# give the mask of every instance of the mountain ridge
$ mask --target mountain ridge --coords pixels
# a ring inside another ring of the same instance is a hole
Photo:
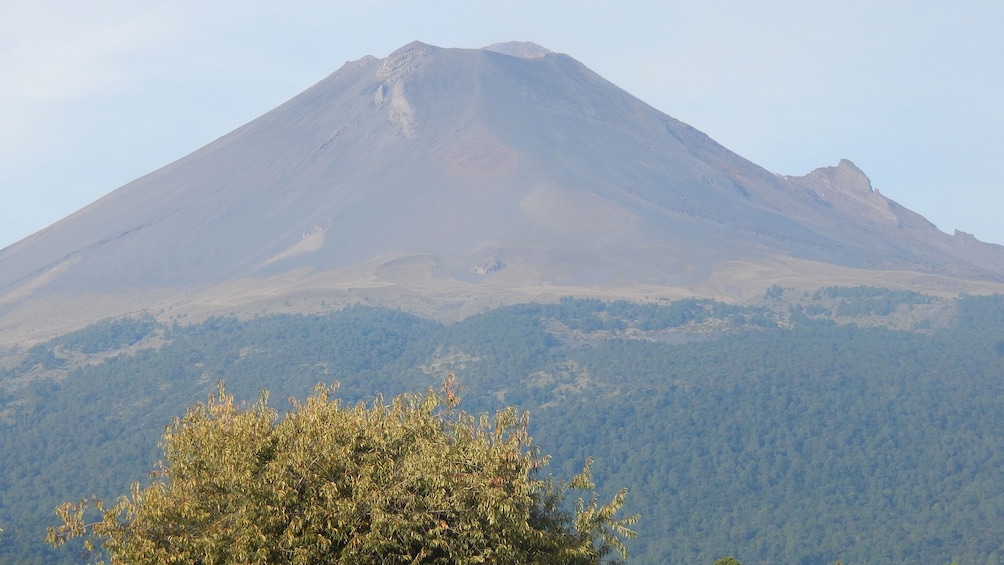
[[[366,302],[403,307],[448,320],[502,304],[570,295],[651,300],[660,297],[701,296],[736,301],[760,294],[770,285],[786,281],[810,286],[834,280],[874,281],[944,293],[1004,291],[1004,247],[943,233],[921,216],[882,196],[849,160],[796,177],[776,175],[726,149],[705,134],[631,96],[569,56],[528,43],[497,44],[483,49],[452,49],[411,42],[382,59],[368,56],[352,61],[282,105],[179,160],[127,184],[59,222],[0,251],[0,342],[44,337],[68,324],[78,308],[104,311],[104,317],[146,309],[174,316],[222,308],[247,314],[325,296],[332,303]],[[46,321],[55,303],[64,311],[57,322]]]

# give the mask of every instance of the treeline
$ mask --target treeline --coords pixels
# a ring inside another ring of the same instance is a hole
[[[812,564],[893,562],[992,563],[1004,554],[1004,355],[1004,296],[960,298],[952,327],[929,333],[815,324],[780,327],[776,312],[697,300],[641,305],[572,299],[549,305],[529,304],[499,309],[447,326],[395,311],[358,307],[323,316],[273,316],[244,321],[220,317],[195,326],[160,326],[148,319],[104,323],[34,349],[0,377],[0,543],[0,563],[72,563],[75,554],[50,550],[40,542],[55,504],[85,491],[111,498],[152,468],[159,457],[156,443],[164,425],[193,402],[213,392],[220,378],[237,397],[253,401],[262,386],[271,390],[272,405],[282,410],[289,396],[303,397],[316,382],[341,382],[340,395],[349,401],[436,387],[448,369],[459,374],[466,410],[479,411],[516,403],[532,412],[531,433],[551,459],[555,474],[568,476],[579,470],[585,455],[594,454],[597,482],[630,487],[627,511],[642,513],[638,539],[629,544],[635,564],[710,563],[722,555],[734,555],[744,562]],[[85,350],[107,356],[96,366],[64,367],[62,380],[40,379],[14,386],[27,371],[67,363]],[[873,300],[873,290],[841,291],[819,299]],[[119,356],[114,351],[155,337],[164,345]],[[702,339],[665,340],[665,333],[700,327]],[[709,339],[708,326],[722,330]]]
[[[623,331],[630,328],[646,332],[660,331],[714,320],[734,326],[774,327],[776,323],[772,312],[764,308],[738,306],[705,299],[687,299],[655,304],[641,304],[620,300],[609,303],[594,299],[582,299],[564,298],[557,304],[539,306],[540,316],[560,322],[572,330],[584,332],[609,331]]]
[[[813,299],[818,301],[824,297],[831,299],[840,299],[833,313],[840,317],[881,316],[889,315],[902,305],[929,304],[932,299],[925,295],[909,290],[894,290],[870,286],[842,287],[831,286],[822,288],[813,294]]]

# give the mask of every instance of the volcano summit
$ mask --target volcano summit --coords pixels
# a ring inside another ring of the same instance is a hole
[[[595,74],[573,58],[528,43],[508,43],[480,49],[443,49],[414,41],[382,59],[368,56],[351,62],[287,103],[183,158],[122,187],[50,227],[0,251],[0,343],[44,338],[105,317],[146,310],[158,315],[315,311],[355,302],[391,305],[450,320],[500,304],[571,295],[644,300],[698,295],[733,301],[761,294],[772,284],[811,288],[829,284],[881,284],[945,293],[1004,291],[1004,247],[980,242],[965,234],[950,235],[874,190],[866,176],[847,159],[799,178],[778,176],[736,155],[697,130],[658,111]]]

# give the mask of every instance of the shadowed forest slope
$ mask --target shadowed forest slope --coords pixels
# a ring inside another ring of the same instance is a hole
[[[529,304],[500,309],[448,326],[394,311],[359,306],[325,316],[271,316],[245,321],[222,317],[191,326],[161,326],[147,318],[110,321],[9,356],[19,360],[0,374],[0,477],[5,495],[0,502],[0,557],[4,562],[39,563],[72,562],[72,551],[59,553],[41,546],[44,525],[54,523],[53,505],[86,492],[111,497],[145,475],[159,459],[156,444],[163,426],[186,406],[212,393],[221,378],[238,397],[253,401],[261,387],[269,388],[278,409],[290,395],[302,397],[316,382],[341,382],[340,394],[349,401],[438,386],[448,370],[456,372],[464,388],[464,408],[475,412],[515,403],[532,413],[531,432],[560,476],[578,471],[586,454],[596,455],[595,476],[603,484],[629,486],[628,512],[642,512],[638,539],[630,543],[634,563],[707,563],[730,553],[749,563],[989,562],[1002,556],[1004,512],[1004,341],[1004,299],[967,297],[943,307],[935,324],[918,321],[912,331],[834,323],[820,311],[839,307],[863,321],[877,311],[925,309],[933,298],[858,288],[822,291],[796,314],[695,300],[649,305],[569,299],[551,305]]]

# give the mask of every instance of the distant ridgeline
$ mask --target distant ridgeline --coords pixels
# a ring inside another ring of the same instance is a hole
[[[105,321],[23,351],[2,352],[0,369],[0,563],[77,563],[73,548],[56,551],[42,545],[45,525],[55,524],[54,505],[87,493],[112,499],[150,471],[161,456],[156,445],[164,426],[193,402],[207,398],[221,378],[236,396],[251,401],[266,387],[280,412],[289,396],[305,397],[316,382],[337,382],[347,402],[439,386],[446,372],[454,370],[463,386],[463,408],[474,412],[515,404],[532,412],[531,430],[557,475],[575,474],[588,454],[596,455],[594,471],[599,482],[631,488],[626,510],[642,513],[638,539],[630,543],[633,564],[710,563],[729,554],[744,562],[805,564],[912,562],[999,563],[1004,557],[1004,296],[964,297],[953,302],[909,292],[864,287],[823,289],[811,295],[773,286],[756,308],[695,299],[651,304],[566,299],[555,305],[528,304],[498,309],[446,326],[397,311],[357,306],[325,316],[268,316],[245,321],[219,317],[196,325],[164,325],[149,317]]]

